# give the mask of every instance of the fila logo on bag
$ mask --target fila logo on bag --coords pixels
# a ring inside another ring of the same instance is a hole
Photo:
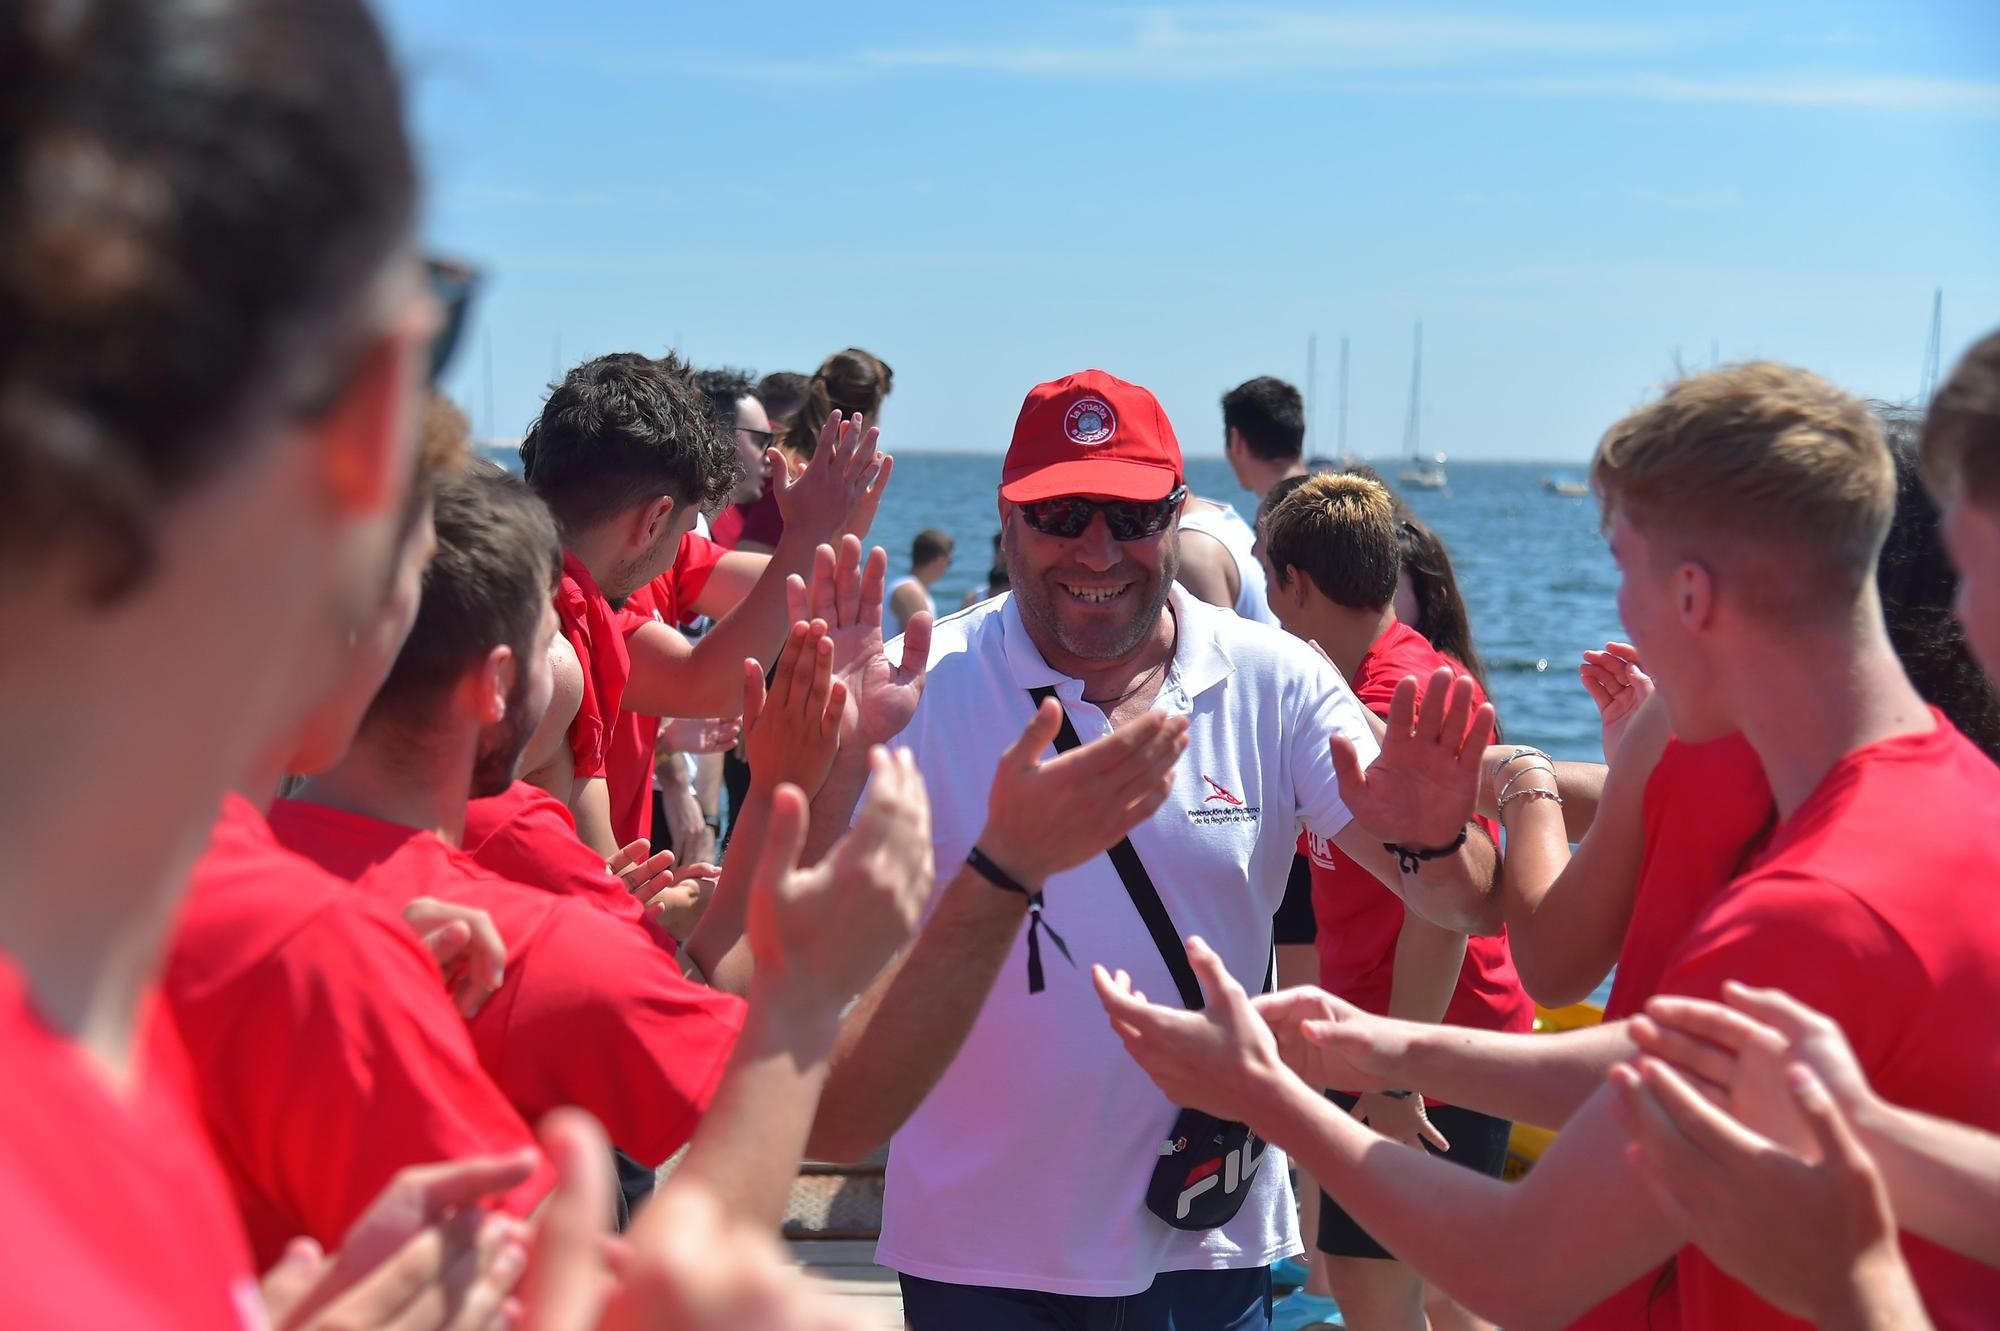
[[[1253,1136],[1246,1139],[1239,1149],[1217,1159],[1206,1162],[1191,1172],[1178,1198],[1177,1214],[1180,1219],[1187,1219],[1195,1199],[1219,1186],[1225,1194],[1232,1194],[1254,1177],[1263,1157],[1263,1143]]]

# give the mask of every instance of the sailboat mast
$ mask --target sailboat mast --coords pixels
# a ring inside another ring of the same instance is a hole
[[[1347,429],[1349,368],[1349,337],[1342,335],[1340,347],[1338,416],[1338,451],[1342,465],[1346,465],[1348,457]]]
[[[1422,351],[1422,324],[1419,320],[1415,326],[1413,363],[1410,396],[1405,435],[1405,452],[1413,462],[1417,460],[1420,440],[1420,407]]]
[[[1317,335],[1309,332],[1307,347],[1306,450],[1309,457],[1313,451],[1312,444],[1317,439],[1317,384],[1316,349]]]
[[[1922,378],[1918,399],[1919,404],[1927,408],[1936,388],[1940,371],[1941,345],[1941,313],[1942,291],[1940,287],[1934,291],[1933,312],[1922,372]]]

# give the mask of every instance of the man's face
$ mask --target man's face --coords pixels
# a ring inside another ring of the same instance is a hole
[[[1077,538],[1065,539],[1035,531],[1017,506],[1002,500],[1003,549],[1012,589],[1024,620],[1038,638],[1081,660],[1114,661],[1136,650],[1156,623],[1177,572],[1177,531],[1173,522],[1157,535],[1123,543],[1113,538],[1102,513],[1093,514],[1088,527]]]
[[[1979,504],[1966,496],[1963,485],[1957,485],[1943,508],[1942,531],[1947,549],[1960,577],[1953,606],[1974,654],[1990,677],[2000,682],[2000,506]]]
[[[1280,581],[1279,572],[1271,562],[1269,555],[1264,511],[1260,509],[1254,532],[1252,552],[1264,573],[1268,589],[1267,600],[1272,613],[1283,628],[1297,636],[1307,638],[1311,636],[1302,624],[1296,622],[1296,609]]]
[[[484,732],[474,766],[472,798],[486,798],[504,793],[516,781],[521,754],[549,707],[553,690],[553,672],[550,661],[550,646],[559,624],[552,599],[544,597],[544,612],[531,649],[524,655],[507,699],[505,717]]]
[[[1670,563],[1656,551],[1643,533],[1614,508],[1607,524],[1607,541],[1620,573],[1617,607],[1622,624],[1664,699],[1676,734],[1693,744],[1720,737],[1734,729],[1733,724],[1714,715],[1708,671],[1687,615],[1689,565]]]
[[[737,457],[744,474],[742,480],[726,502],[734,504],[749,503],[759,498],[769,469],[765,451],[773,445],[774,437],[770,421],[762,404],[755,397],[743,397],[736,402],[737,422],[733,435]]]

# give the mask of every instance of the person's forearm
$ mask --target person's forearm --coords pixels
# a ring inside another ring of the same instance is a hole
[[[612,826],[607,781],[601,776],[577,781],[572,788],[569,805],[580,840],[608,862],[620,849]]]
[[[1391,1075],[1398,1085],[1435,1099],[1497,1117],[1557,1130],[1602,1086],[1610,1066],[1636,1052],[1623,1022],[1551,1034],[1512,1033],[1413,1023],[1406,1028],[1409,1044]]]
[[[1394,951],[1391,991],[1387,1015],[1409,1021],[1432,1024],[1441,1023],[1455,993],[1462,972],[1468,936],[1432,924],[1406,905],[1403,922]]]
[[[1971,1127],[1875,1100],[1851,1111],[1855,1130],[1881,1170],[1900,1225],[1979,1262],[2000,1267],[2000,1228],[1993,1219],[2000,1211],[2000,1137]]]
[[[1452,858],[1421,862],[1413,872],[1399,873],[1402,884],[1400,895],[1411,908],[1438,927],[1462,933],[1488,935],[1497,932],[1501,924],[1500,905],[1494,887],[1498,856],[1496,847],[1480,829],[1470,827],[1464,844]]]
[[[681,715],[733,717],[742,711],[743,660],[753,657],[768,668],[783,643],[791,622],[786,591],[788,574],[810,575],[817,539],[788,530],[779,542],[763,572],[741,601],[694,642],[687,661],[690,679],[679,687],[693,709]]]
[[[896,1131],[925,1098],[954,1057],[977,1016],[1027,916],[1027,898],[998,888],[968,868],[961,868],[947,884],[933,914],[915,940],[866,993],[842,1025],[809,1148],[812,1158],[840,1161],[863,1159]]]
[[[680,1180],[708,1187],[723,1202],[731,1217],[765,1232],[777,1231],[827,1073],[839,1015],[828,1004],[809,995],[792,995],[753,986],[744,1027],[723,1078],[694,1135],[687,1154],[666,1187]]]
[[[1863,1258],[1831,1305],[1815,1314],[1814,1322],[1819,1331],[1932,1331],[1933,1327],[1900,1250],[1892,1244]]]
[[[1555,783],[1563,798],[1562,810],[1567,840],[1571,842],[1581,841],[1593,824],[1601,801],[1608,768],[1604,764],[1551,759],[1555,772]],[[1499,815],[1494,798],[1497,792],[1482,781],[1477,803],[1477,811],[1481,816],[1498,819]],[[1487,747],[1488,755],[1512,753],[1518,746],[1501,744]]]
[[[1520,1185],[1510,1185],[1380,1137],[1288,1074],[1281,1089],[1250,1113],[1250,1127],[1282,1149],[1378,1241],[1472,1311],[1513,1328],[1561,1327],[1672,1252],[1679,1240],[1660,1231],[1659,1217],[1615,1187],[1594,1187],[1572,1167],[1557,1178],[1543,1179],[1539,1169]]]
[[[1572,862],[1561,808],[1547,801],[1517,797],[1507,807],[1505,825],[1507,850],[1500,863],[1497,886],[1514,962],[1529,993],[1545,1006],[1561,1007],[1588,994],[1615,962],[1629,909],[1607,920],[1603,902],[1592,899],[1586,883],[1563,879]],[[1559,881],[1568,890],[1558,893]]]
[[[771,787],[753,776],[752,784],[738,813],[712,901],[684,946],[712,988],[741,995],[748,994],[755,970],[746,932],[751,879],[765,839],[771,804]]]
[[[843,743],[825,780],[811,802],[808,836],[800,861],[802,867],[818,863],[852,824],[855,811],[867,786],[869,772],[867,751],[862,745]]]

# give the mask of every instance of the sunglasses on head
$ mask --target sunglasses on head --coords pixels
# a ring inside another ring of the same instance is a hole
[[[1073,539],[1084,534],[1095,514],[1102,513],[1112,537],[1122,543],[1156,536],[1170,525],[1187,492],[1184,485],[1158,501],[1095,500],[1077,496],[1064,496],[1018,505],[1024,519],[1030,527],[1039,533],[1064,539]]]

